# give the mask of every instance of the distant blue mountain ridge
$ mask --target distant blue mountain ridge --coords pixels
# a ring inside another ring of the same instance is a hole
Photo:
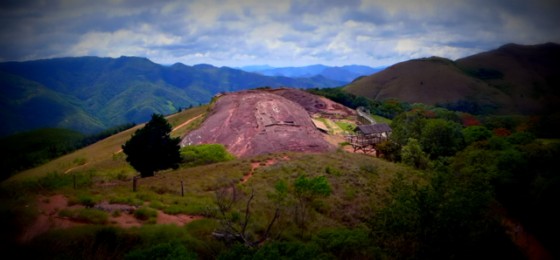
[[[361,65],[331,66],[328,66],[317,64],[313,65],[298,67],[273,67],[266,65],[256,65],[241,67],[240,69],[248,72],[252,72],[267,76],[281,76],[295,78],[308,78],[316,76],[321,76],[327,79],[349,83],[361,76],[368,76],[384,69],[386,67],[372,67]]]

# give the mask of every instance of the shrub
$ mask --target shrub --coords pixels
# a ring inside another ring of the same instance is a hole
[[[348,229],[340,228],[338,229],[331,229],[323,230],[313,236],[312,240],[323,249],[323,252],[329,252],[340,259],[367,259],[373,256],[376,249],[372,246],[373,242],[369,237],[366,229]]]
[[[253,255],[253,259],[325,259],[332,258],[331,256],[323,252],[323,251],[319,246],[314,243],[292,242],[273,242],[265,245],[261,248]]]
[[[74,220],[84,222],[95,224],[103,224],[107,223],[109,216],[107,212],[95,209],[87,208],[83,208],[79,209],[72,209],[74,210],[69,209],[61,210],[58,215],[62,217],[67,217]]]
[[[151,218],[156,218],[157,216],[157,211],[146,207],[142,207],[138,209],[134,212],[135,219],[136,218],[143,221],[149,220]]]
[[[325,169],[325,173],[330,175],[341,176],[342,174],[339,169],[329,166],[328,165]]]
[[[232,160],[234,159],[234,156],[228,153],[224,146],[220,144],[204,144],[200,145],[195,145],[187,146],[181,149],[181,153],[182,159],[184,164],[188,166],[194,166],[203,165]]]
[[[174,241],[175,242],[170,242],[157,244],[146,248],[137,249],[130,252],[125,256],[125,259],[163,259],[197,259],[197,255],[195,253],[191,252],[182,244],[178,242]]]

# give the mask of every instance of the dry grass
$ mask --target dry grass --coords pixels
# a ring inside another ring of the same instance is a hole
[[[479,102],[484,104],[491,102],[498,104],[508,104],[510,101],[508,96],[502,92],[475,78],[469,76],[456,66],[452,61],[441,58],[424,59],[412,60],[396,64],[382,71],[354,82],[347,86],[345,90],[353,94],[370,98],[376,100],[383,100],[394,98],[411,103],[421,103],[433,105],[440,103],[442,104],[454,102],[468,98],[473,98]]]
[[[13,176],[5,182],[18,181],[27,180],[44,176],[52,172],[65,173],[89,171],[93,171],[98,174],[105,175],[109,175],[123,172],[126,174],[131,174],[135,171],[126,163],[124,154],[121,151],[121,147],[137,129],[143,127],[142,124],[104,139],[96,143],[56,159],[38,167],[24,171]],[[206,106],[201,106],[168,116],[167,118],[172,126],[176,126],[190,119],[202,114],[206,113]],[[174,136],[180,136],[193,127],[189,124],[173,133]],[[200,123],[196,119],[192,124]]]

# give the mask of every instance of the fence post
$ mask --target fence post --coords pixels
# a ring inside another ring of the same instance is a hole
[[[134,176],[133,179],[133,192],[136,192],[137,190],[137,176]]]
[[[184,189],[183,180],[181,180],[181,196],[184,197]]]

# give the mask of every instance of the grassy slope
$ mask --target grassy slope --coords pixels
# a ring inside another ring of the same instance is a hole
[[[38,167],[24,171],[10,178],[6,181],[19,181],[44,176],[49,173],[55,172],[64,173],[71,169],[83,171],[86,170],[93,170],[102,172],[107,171],[111,173],[116,170],[129,172],[133,171],[124,159],[124,155],[120,152],[122,144],[124,144],[136,130],[144,125],[139,125],[135,127],[122,132],[102,140],[96,143],[79,150],[56,159]],[[172,115],[167,118],[173,127],[191,118],[206,112],[207,106],[201,106]],[[86,161],[83,166],[78,165]],[[177,131],[185,131],[182,128]]]
[[[560,93],[557,87],[560,82],[560,45],[550,43],[531,46],[517,45],[513,44],[505,45],[495,50],[477,54],[454,61],[435,57],[408,61],[396,64],[376,74],[358,79],[346,86],[345,90],[354,94],[378,100],[394,98],[411,103],[442,104],[458,101],[474,102],[480,106],[501,114],[521,113],[522,114],[547,113],[559,111]]]
[[[427,104],[448,103],[466,99],[473,99],[484,104],[491,104],[495,102],[508,105],[508,97],[503,93],[496,89],[491,88],[485,83],[469,76],[457,67],[452,61],[441,58],[433,58],[413,60],[399,63],[373,75],[359,79],[348,85],[345,90],[353,94],[370,98],[376,100],[382,100],[394,98],[411,103],[423,103]]]
[[[526,46],[511,44],[500,47],[495,50],[477,54],[457,60],[457,65],[472,76],[482,79],[494,88],[498,89],[510,95],[513,105],[517,107],[519,112],[526,113],[539,113],[559,110],[558,109],[559,96],[560,92],[557,87],[560,82],[560,75],[558,72],[560,68],[560,45],[556,44],[547,44],[531,46]]]
[[[189,168],[183,167],[178,169],[159,172],[155,177],[139,179],[139,191],[135,193],[131,191],[131,176],[136,173],[125,161],[124,155],[118,152],[121,146],[140,125],[33,169],[22,172],[2,183],[3,188],[21,187],[17,194],[25,194],[26,199],[19,196],[11,198],[12,212],[25,212],[20,207],[34,204],[34,195],[59,193],[64,194],[74,201],[83,196],[91,197],[93,201],[105,201],[138,205],[145,205],[172,214],[182,213],[212,216],[215,208],[214,200],[216,190],[236,184],[241,199],[235,206],[236,210],[242,210],[248,193],[253,189],[256,195],[252,205],[253,214],[249,232],[262,233],[273,214],[276,204],[269,197],[278,181],[283,180],[290,186],[299,175],[312,176],[325,176],[333,190],[333,194],[321,202],[313,204],[314,213],[307,229],[311,234],[316,230],[328,227],[362,227],[364,218],[369,216],[373,207],[381,207],[386,203],[387,189],[394,177],[400,174],[410,181],[421,181],[425,178],[422,173],[415,170],[368,156],[348,153],[342,151],[320,154],[285,153],[261,156]],[[53,189],[34,184],[36,180],[43,178],[53,172],[61,173],[60,178],[70,178],[71,174],[61,174],[69,170],[79,176],[91,176],[93,183],[74,190],[70,181]],[[300,233],[293,222],[290,210],[286,210],[277,224],[274,233],[287,238]],[[172,125],[176,126],[206,112],[207,107],[198,107],[167,117]],[[202,120],[198,119],[174,132],[174,135],[181,135]],[[248,174],[256,161],[261,165],[254,170],[252,177],[245,183],[240,182],[244,175]],[[184,180],[185,196],[180,196],[180,182]],[[27,226],[34,213],[26,213]],[[266,166],[264,162],[275,159],[275,164]],[[78,167],[80,161],[85,164]]]

